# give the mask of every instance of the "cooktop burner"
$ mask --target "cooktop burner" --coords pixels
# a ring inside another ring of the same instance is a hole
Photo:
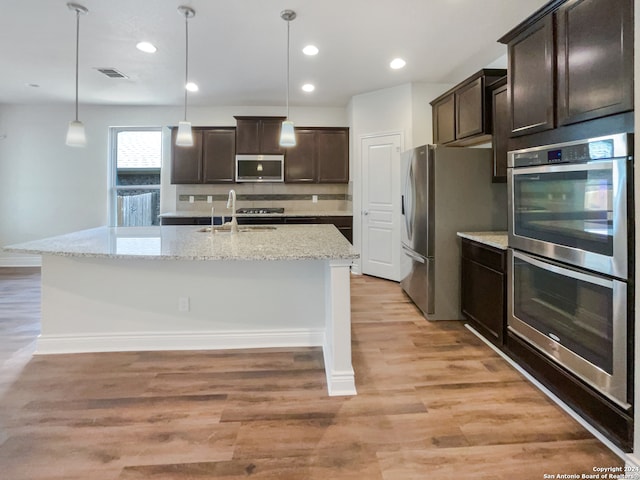
[[[241,208],[236,210],[237,215],[238,214],[284,214],[284,208],[268,208],[254,207],[252,208]]]

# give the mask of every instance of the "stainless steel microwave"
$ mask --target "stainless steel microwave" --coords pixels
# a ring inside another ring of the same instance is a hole
[[[245,155],[236,155],[236,182],[284,182],[284,155]]]

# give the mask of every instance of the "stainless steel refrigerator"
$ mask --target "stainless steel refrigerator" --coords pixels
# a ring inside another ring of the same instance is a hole
[[[432,145],[426,145],[404,152],[401,157],[402,169],[402,232],[401,287],[429,320],[446,320],[461,319],[460,302],[460,244],[457,231],[501,231],[507,228],[507,200],[505,184],[492,184],[492,150],[485,148],[450,148]]]

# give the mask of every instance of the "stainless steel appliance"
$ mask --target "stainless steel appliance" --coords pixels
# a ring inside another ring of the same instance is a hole
[[[284,182],[284,155],[244,155],[236,155],[236,182]]]
[[[509,285],[508,297],[509,309],[508,328],[609,398],[625,408],[630,407],[627,397],[628,352],[627,345],[627,283],[622,281],[575,268],[510,249],[508,268]]]
[[[546,146],[511,152],[508,157],[509,221],[509,246],[620,278],[627,278],[628,268],[628,231],[627,186],[630,163],[629,150],[632,144],[627,133]]]
[[[492,159],[491,150],[482,148],[449,148],[432,145],[426,145],[404,152],[401,157],[403,175],[402,192],[402,229],[401,285],[403,289],[429,320],[450,320],[463,318],[460,309],[460,252],[457,231],[468,231],[504,230],[506,226],[506,191],[505,184],[491,184]]]
[[[628,385],[631,352],[628,333],[629,296],[627,283],[632,277],[633,228],[631,223],[632,195],[632,137],[627,134],[618,134],[509,152],[507,181],[509,196],[508,329],[515,334],[623,408],[630,407]]]

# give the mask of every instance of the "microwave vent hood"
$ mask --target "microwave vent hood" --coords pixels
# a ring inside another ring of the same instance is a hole
[[[276,155],[250,155],[245,154],[241,155],[236,155],[236,182],[284,182],[284,155],[280,154]]]

